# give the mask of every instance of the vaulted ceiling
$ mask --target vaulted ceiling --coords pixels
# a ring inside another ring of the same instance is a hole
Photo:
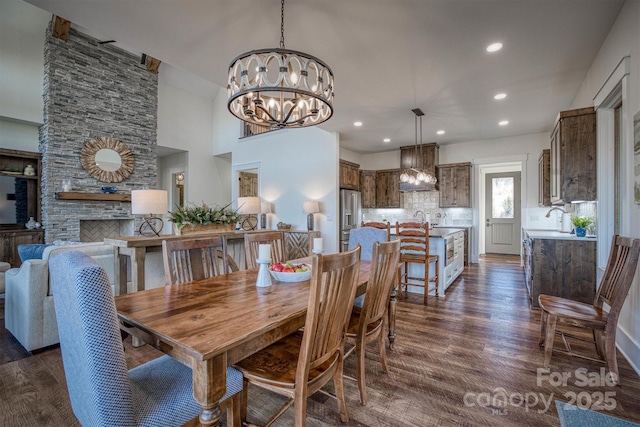
[[[325,130],[340,133],[341,146],[362,153],[390,150],[415,143],[413,107],[425,111],[423,122],[423,142],[454,143],[549,131],[559,111],[570,107],[588,70],[625,1],[615,0],[287,0],[285,6],[285,42],[287,48],[306,52],[320,58],[332,68],[335,76],[335,116],[320,126]],[[188,71],[226,90],[228,64],[239,54],[257,48],[278,47],[280,39],[280,0],[124,0],[98,1],[76,0],[27,0],[32,4],[90,30],[93,34],[155,57],[176,68]],[[501,42],[504,48],[490,55],[485,48],[494,42]],[[499,102],[493,98],[496,93],[506,93],[507,97]],[[510,123],[505,126],[497,125],[502,119]],[[362,127],[354,127],[354,121],[362,121]],[[445,130],[444,135],[437,135],[436,130]]]

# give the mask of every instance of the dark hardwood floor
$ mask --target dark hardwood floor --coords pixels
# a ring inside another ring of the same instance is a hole
[[[622,386],[611,387],[599,380],[600,364],[555,353],[549,373],[541,374],[543,351],[538,347],[539,311],[530,310],[519,257],[487,256],[468,268],[448,290],[444,298],[430,298],[428,306],[422,305],[422,295],[410,294],[398,304],[397,338],[394,352],[388,352],[390,372],[383,375],[373,353],[367,363],[367,387],[369,402],[365,408],[359,402],[357,383],[346,380],[345,386],[351,426],[371,427],[386,426],[559,426],[554,400],[590,406],[601,404],[607,408],[603,413],[640,423],[640,379],[623,357],[618,355]],[[0,426],[78,426],[70,408],[59,349],[56,345],[33,355],[23,350],[5,329],[3,305],[0,338]],[[308,426],[341,426],[334,400],[317,392],[308,402]],[[263,423],[283,399],[273,394],[249,388],[249,420]],[[149,346],[133,349],[128,338],[125,342],[128,363],[132,367],[160,354]],[[290,410],[275,424],[279,426],[292,425],[292,411]],[[577,344],[573,347],[595,356],[595,350],[588,344]],[[355,362],[351,357],[345,364],[345,373],[355,374]],[[567,378],[564,384],[554,381],[563,376]]]

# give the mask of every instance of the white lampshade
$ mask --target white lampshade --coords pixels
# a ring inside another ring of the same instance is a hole
[[[262,202],[261,205],[261,213],[265,213],[264,214],[268,213],[272,213],[272,204],[269,202]]]
[[[237,212],[242,215],[257,214],[261,212],[261,201],[259,197],[239,197],[237,202],[238,208]]]
[[[166,190],[157,190],[150,189],[146,190],[131,190],[131,199],[132,215],[146,215],[153,214],[160,215],[168,213],[168,194]]]
[[[311,213],[318,213],[319,211],[319,203],[316,201],[306,201],[304,202],[303,203],[303,212],[308,214]]]

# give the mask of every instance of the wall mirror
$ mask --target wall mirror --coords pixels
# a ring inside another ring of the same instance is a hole
[[[109,183],[120,182],[127,178],[133,172],[134,166],[134,159],[133,154],[125,144],[113,138],[107,137],[98,137],[89,141],[83,146],[81,154],[81,162],[84,169],[88,171],[90,175],[100,181]]]

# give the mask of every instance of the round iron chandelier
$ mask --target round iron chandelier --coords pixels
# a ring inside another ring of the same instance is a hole
[[[228,74],[228,109],[233,115],[246,122],[274,129],[305,127],[317,125],[329,119],[333,115],[334,81],[333,73],[328,65],[316,57],[302,52],[286,49],[284,42],[284,0],[281,0],[281,32],[280,47],[255,50],[241,54],[230,63]]]

